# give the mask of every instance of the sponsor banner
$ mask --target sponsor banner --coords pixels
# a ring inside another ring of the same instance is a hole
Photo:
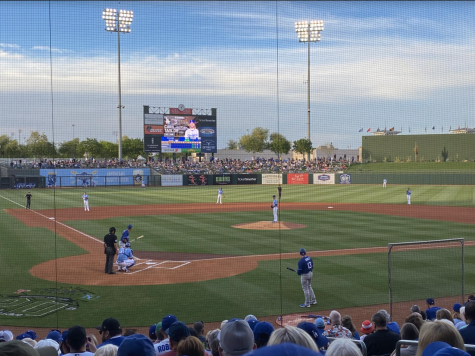
[[[159,125],[149,125],[145,124],[144,127],[144,134],[147,135],[163,135],[164,131],[164,127]]]
[[[214,175],[213,177],[213,181],[215,185],[228,185],[232,184],[231,181],[231,175],[227,174],[225,175]]]
[[[202,137],[201,142],[201,152],[204,153],[216,153],[217,151],[217,138],[215,137],[210,138],[206,137]]]
[[[200,116],[197,116],[197,118],[201,128],[207,127],[211,127],[216,128],[216,118],[215,116],[211,116],[204,115]]]
[[[186,108],[182,111],[181,111],[177,108],[169,108],[170,115],[171,114],[180,115],[192,115],[192,108],[186,109]]]
[[[333,173],[329,174],[325,174],[315,173],[313,176],[313,184],[335,184],[335,174]]]
[[[340,174],[340,184],[351,184],[351,175],[349,174]]]
[[[144,125],[163,125],[163,114],[144,114]]]
[[[262,174],[262,184],[282,184],[282,174]]]
[[[188,175],[187,178],[187,184],[190,185],[194,186],[209,185],[208,179],[208,175]]]
[[[40,176],[47,177],[47,186],[77,187],[75,186],[90,187],[108,185],[130,185],[141,184],[142,180],[147,184],[150,173],[150,168],[138,169],[80,169],[40,169]]]
[[[214,127],[202,127],[199,129],[200,135],[200,137],[216,137],[216,128]]]
[[[160,152],[161,146],[161,136],[159,135],[144,135],[144,152]]]
[[[183,184],[183,175],[161,175],[161,186],[182,186]]]
[[[237,177],[237,184],[257,184],[257,174],[238,174]]]
[[[287,184],[308,184],[308,174],[306,173],[302,174],[287,174]]]

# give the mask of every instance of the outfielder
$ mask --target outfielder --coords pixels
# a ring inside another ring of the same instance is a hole
[[[132,230],[132,226],[130,223],[127,227],[127,229],[123,231],[121,238],[119,242],[119,248],[121,248],[125,247],[126,243],[130,242],[129,241],[129,235],[131,228]]]
[[[218,190],[217,202],[216,204],[220,203],[221,205],[222,203],[223,188],[222,190],[221,186]]]
[[[310,257],[306,255],[306,251],[303,247],[300,250],[300,255],[303,256],[298,263],[298,267],[297,274],[301,276],[301,282],[302,288],[304,292],[305,298],[305,303],[300,305],[300,307],[310,307],[311,304],[317,304],[316,298],[313,290],[311,284],[312,279],[313,275],[313,261]]]
[[[84,207],[85,211],[89,211],[89,207],[88,198],[89,198],[86,192],[85,191],[82,197],[84,203]]]
[[[387,180],[385,179],[383,179],[383,188],[385,188],[387,183]]]
[[[118,254],[117,260],[116,262],[118,266],[118,271],[120,271],[129,272],[129,268],[133,267],[135,264],[135,257],[133,256],[133,252],[130,247],[130,242],[126,242],[125,247],[119,249]]]
[[[407,200],[409,206],[411,203],[410,201],[411,197],[411,191],[409,187],[406,192]]]
[[[277,211],[278,209],[278,203],[275,195],[273,195],[273,202],[272,206],[273,210],[273,214],[274,218],[273,223],[277,223],[278,221]]]

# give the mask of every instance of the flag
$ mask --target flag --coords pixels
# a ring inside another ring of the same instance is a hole
[[[394,131],[394,127],[390,128],[389,132],[390,131]]]
[[[363,128],[362,127],[359,131],[359,132],[363,132]]]
[[[367,132],[370,132],[371,128],[368,128]]]
[[[434,127],[433,125],[432,130],[435,130],[435,126]]]

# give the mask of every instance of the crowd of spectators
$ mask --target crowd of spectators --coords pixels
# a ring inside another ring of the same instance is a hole
[[[36,333],[30,330],[16,337],[8,330],[0,331],[0,356],[17,355],[54,356],[58,355],[79,356],[234,356],[242,355],[257,356],[289,356],[298,355],[305,356],[324,354],[328,356],[362,356],[360,340],[364,343],[368,356],[394,356],[398,342],[402,339],[400,352],[402,356],[475,356],[473,351],[466,351],[465,344],[475,345],[475,298],[472,294],[463,308],[458,302],[453,307],[453,313],[436,305],[433,298],[426,299],[427,308],[424,312],[417,304],[411,308],[401,329],[396,322],[392,322],[387,310],[380,310],[362,323],[361,328],[356,328],[349,315],[342,316],[336,309],[331,312],[326,323],[322,318],[318,318],[313,322],[303,321],[296,326],[274,327],[271,323],[259,320],[253,315],[247,315],[244,319],[236,318],[222,321],[220,328],[208,331],[205,336],[204,322],[199,321],[190,326],[180,321],[173,315],[165,315],[160,322],[151,326],[147,335],[137,333],[135,329],[127,329],[124,333],[118,320],[114,318],[106,318],[98,328],[100,342],[94,334],[86,335],[86,330],[80,326],[74,326],[65,331],[53,330],[42,340],[36,341],[37,337]],[[462,320],[456,324],[465,324],[456,327],[454,320]]]

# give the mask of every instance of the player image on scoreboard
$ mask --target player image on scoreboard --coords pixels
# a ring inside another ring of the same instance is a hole
[[[200,153],[201,151],[201,139],[198,127],[197,129],[198,122],[196,116],[186,116],[164,115],[164,134],[161,139],[161,144],[162,152],[181,153],[186,152],[193,153],[191,152]]]

